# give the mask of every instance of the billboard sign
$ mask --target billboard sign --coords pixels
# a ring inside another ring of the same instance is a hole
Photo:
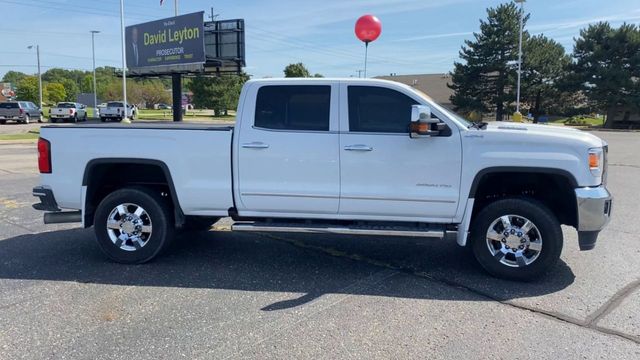
[[[126,52],[127,68],[132,69],[172,65],[205,63],[203,11],[130,26],[126,28],[125,36],[126,40]]]

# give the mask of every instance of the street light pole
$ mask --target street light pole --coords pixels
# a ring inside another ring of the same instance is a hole
[[[42,108],[43,98],[42,79],[41,75],[40,56],[39,49],[39,45],[35,45],[37,54],[37,61],[38,79],[39,87],[38,85],[39,91],[39,103],[38,108]],[[32,49],[34,45],[30,45],[29,47],[28,45],[28,49]]]
[[[96,30],[91,30],[92,40],[93,65],[93,81],[94,103],[94,110],[93,117],[96,118],[98,117],[97,100],[97,94],[96,75],[95,54],[95,44],[94,40],[95,34],[100,33],[101,32]]]
[[[521,84],[521,80],[522,58],[522,49],[523,29],[524,7],[524,2],[527,0],[515,0],[516,3],[520,3],[520,14],[519,37],[518,60],[517,83],[517,90],[516,109],[516,113],[520,114],[520,106]]]
[[[175,16],[178,16],[178,0],[174,0]]]
[[[124,14],[124,0],[120,0],[120,7],[121,29],[121,36],[122,58],[122,75],[123,97],[123,101],[124,109],[123,120],[127,118],[128,114],[127,102],[126,83],[126,50],[125,37]]]

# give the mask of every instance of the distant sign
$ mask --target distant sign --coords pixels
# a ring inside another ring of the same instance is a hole
[[[127,68],[132,69],[169,65],[205,63],[203,12],[198,12],[165,19],[130,26],[126,27],[126,44]]]

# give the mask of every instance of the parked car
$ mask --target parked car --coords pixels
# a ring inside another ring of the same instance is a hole
[[[74,122],[83,121],[87,121],[87,113],[86,106],[82,104],[71,102],[59,102],[55,107],[50,108],[50,122],[55,123],[59,120],[63,122],[68,120]]]
[[[8,121],[15,121],[19,123],[27,124],[34,120],[42,123],[42,114],[41,109],[31,102],[19,101],[11,101],[0,103],[0,124],[4,124]]]
[[[163,104],[165,103],[161,104],[157,104],[157,107],[156,108],[160,110],[171,110],[171,106],[167,104]]]
[[[112,101],[107,103],[105,108],[100,111],[100,120],[103,122],[114,120],[118,121],[122,121],[124,114],[124,106],[123,102],[116,101]],[[127,104],[127,117],[133,121],[137,116],[138,111],[135,105]]]
[[[491,274],[508,279],[531,280],[552,269],[560,256],[563,245],[562,223],[576,228],[580,250],[593,250],[599,233],[610,220],[612,199],[607,187],[607,143],[590,133],[565,128],[509,123],[491,125],[468,122],[413,88],[395,82],[369,79],[266,79],[248,81],[243,88],[235,126],[180,124],[146,124],[101,126],[43,127],[38,145],[41,184],[32,191],[41,201],[33,207],[49,212],[44,215],[45,223],[80,222],[86,227],[93,227],[100,247],[111,260],[124,263],[146,263],[161,253],[171,242],[177,228],[206,229],[220,217],[233,217],[232,231],[324,233],[448,238],[450,232],[461,246],[469,246],[478,262]]]

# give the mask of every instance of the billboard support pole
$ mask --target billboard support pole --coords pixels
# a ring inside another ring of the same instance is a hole
[[[122,71],[123,101],[124,109],[123,120],[127,118],[128,112],[127,102],[126,83],[126,52],[125,37],[124,14],[124,0],[120,0],[120,6],[121,28],[121,33],[122,55]]]
[[[172,106],[173,116],[173,121],[179,122],[182,121],[182,91],[181,74],[177,73],[172,73],[172,94],[173,102]]]

